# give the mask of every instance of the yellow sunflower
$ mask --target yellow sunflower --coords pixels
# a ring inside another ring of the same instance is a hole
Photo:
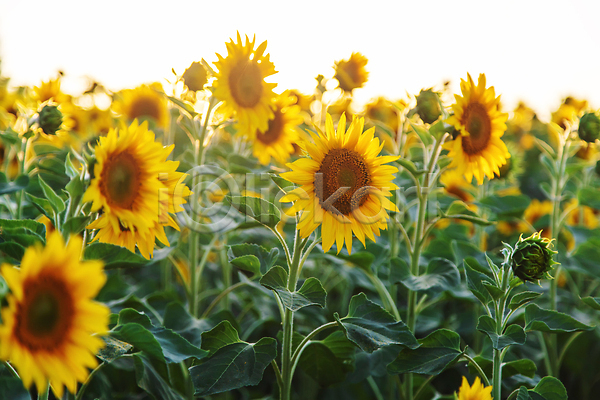
[[[149,85],[141,85],[134,89],[127,89],[120,92],[115,98],[112,106],[115,112],[123,116],[129,123],[135,119],[142,120],[150,119],[155,122],[157,126],[164,128],[168,125],[169,119],[167,99],[162,95],[163,89],[161,83],[153,83]]]
[[[463,175],[459,173],[455,170],[448,170],[442,174],[440,178],[440,182],[444,187],[444,191],[448,194],[456,197],[466,203],[469,203],[473,201],[475,197],[474,198],[473,192],[475,192],[475,188],[470,183],[465,180]]]
[[[250,42],[248,36],[244,45],[238,31],[237,38],[237,43],[232,40],[226,44],[228,53],[226,59],[217,53],[218,61],[214,63],[218,70],[213,86],[213,93],[215,97],[223,102],[219,110],[225,118],[234,117],[237,121],[238,132],[251,138],[257,130],[265,132],[268,128],[268,121],[273,118],[273,103],[275,83],[268,83],[264,81],[265,78],[276,73],[274,66],[270,59],[269,54],[264,55],[268,41],[263,42],[254,50],[255,38]]]
[[[87,229],[100,229],[94,240],[121,245],[134,252],[136,243],[142,255],[147,258],[152,257],[156,237],[164,244],[170,245],[164,231],[164,226],[171,226],[178,230],[178,225],[169,214],[181,211],[184,198],[190,194],[189,189],[181,182],[186,175],[176,171],[180,162],[166,160],[174,146],[164,147],[160,142],[156,142],[153,132],[148,130],[147,121],[139,125],[135,120],[128,128],[119,130],[110,130],[106,137],[101,137],[95,151],[96,163],[94,167],[94,177],[83,197],[83,202],[93,202],[92,211],[103,210],[100,218],[88,225]]]
[[[365,68],[368,61],[366,57],[359,53],[352,53],[349,59],[335,62],[335,73],[334,77],[339,81],[339,88],[346,92],[352,92],[354,89],[363,87],[368,78],[368,73]]]
[[[492,386],[485,387],[477,376],[472,386],[470,386],[465,376],[463,376],[462,380],[462,384],[459,389],[458,396],[458,400],[492,400],[491,394],[492,390]]]
[[[506,122],[508,115],[499,111],[499,97],[495,96],[494,87],[486,88],[486,79],[484,74],[480,74],[477,87],[468,73],[468,81],[461,80],[461,91],[464,96],[455,95],[456,103],[451,106],[455,114],[448,118],[447,122],[455,127],[460,133],[455,139],[444,144],[444,148],[448,150],[452,161],[449,167],[456,168],[470,182],[474,175],[477,180],[478,184],[482,184],[485,176],[492,180],[495,174],[499,175],[499,167],[505,164],[510,155],[501,137],[506,129]]]
[[[47,101],[52,100],[58,103],[62,103],[71,99],[71,96],[66,94],[61,91],[61,83],[60,78],[55,78],[57,79],[52,79],[47,82],[43,82],[38,86],[34,86],[34,97],[38,102],[42,103]]]
[[[2,310],[2,325],[0,329],[0,358],[11,362],[17,369],[25,387],[29,388],[34,383],[41,394],[49,381],[57,398],[62,398],[64,385],[71,394],[76,392],[78,382],[84,382],[88,376],[88,368],[95,368],[98,362],[94,356],[105,344],[97,334],[107,333],[110,311],[106,306],[92,300],[107,281],[100,261],[80,261],[83,241],[78,237],[72,236],[66,246],[60,232],[54,231],[49,236],[45,247],[38,245],[29,247],[25,253],[19,269],[7,264],[2,265],[1,272],[12,292],[7,298],[9,306]]]
[[[282,173],[282,177],[301,186],[285,195],[280,201],[285,202],[296,201],[288,212],[292,214],[302,211],[297,227],[302,237],[307,238],[320,224],[324,251],[327,252],[336,241],[338,254],[344,243],[350,254],[353,234],[365,245],[365,236],[375,241],[375,236],[387,228],[388,210],[397,211],[397,206],[387,199],[397,187],[393,182],[394,174],[399,170],[395,167],[383,164],[395,161],[398,156],[378,156],[383,147],[374,135],[375,127],[363,132],[364,118],[354,118],[346,132],[346,116],[342,115],[335,131],[331,116],[327,113],[326,126],[326,133],[311,134],[314,143],[304,141],[301,145],[311,158],[302,158],[286,165],[293,171]]]
[[[274,102],[275,106],[274,114],[274,118],[269,121],[267,130],[263,131],[257,129],[253,146],[253,153],[258,159],[261,164],[268,165],[272,157],[281,163],[285,163],[294,152],[293,144],[299,141],[298,126],[303,122],[303,118],[300,114],[300,107],[296,105],[292,105],[295,99],[290,96],[284,94],[277,96]]]

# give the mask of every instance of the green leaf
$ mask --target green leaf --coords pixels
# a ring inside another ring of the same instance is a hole
[[[351,254],[350,255],[340,254],[335,255],[335,257],[342,259],[351,263],[357,266],[362,269],[368,273],[371,273],[371,266],[375,260],[375,255],[367,251],[359,251]]]
[[[305,348],[301,356],[298,364],[304,372],[316,381],[321,387],[332,385],[343,382],[349,369],[347,364],[342,360],[336,357],[332,350],[327,347],[324,343],[317,341],[309,343]]]
[[[124,354],[128,353],[133,347],[131,344],[118,340],[110,336],[103,336],[102,338],[106,345],[98,351],[97,356],[99,358],[103,361],[108,363],[118,358]]]
[[[475,212],[471,211],[467,205],[467,204],[460,200],[456,200],[451,203],[451,204],[445,212],[445,213],[449,218],[453,216],[455,214],[461,214],[473,216],[477,217],[478,216]]]
[[[587,305],[591,307],[596,310],[600,310],[600,297],[594,297],[588,296],[580,299]]]
[[[500,217],[520,217],[528,206],[531,200],[527,195],[515,195],[503,196],[493,195],[481,199],[479,203],[483,206],[491,210]]]
[[[517,400],[532,400],[526,387],[525,386],[521,386],[519,389],[516,399]]]
[[[273,228],[277,225],[281,218],[280,210],[273,204],[265,200],[259,198],[243,196],[227,196],[225,199],[234,207],[243,214],[256,221],[268,227]]]
[[[175,97],[170,96],[166,96],[166,97],[181,109],[190,115],[192,118],[198,115],[198,113],[194,110],[192,106],[180,100]]]
[[[537,369],[536,365],[532,360],[526,359],[520,359],[511,361],[504,362],[502,366],[502,375],[503,379],[520,374],[530,378],[534,378]],[[492,360],[476,355],[475,360],[487,375],[491,375],[493,372],[493,364]],[[478,373],[473,366],[469,363],[469,370],[473,375]]]
[[[572,317],[566,314],[555,311],[542,309],[535,304],[529,304],[525,310],[525,329],[529,331],[533,330],[545,332],[561,333],[592,330],[594,328],[576,320]]]
[[[9,290],[8,286],[6,282],[2,276],[0,276],[0,301],[8,294]]]
[[[39,198],[28,193],[25,193],[26,196],[31,203],[43,214],[50,219],[53,219],[53,208],[51,204],[47,199],[43,198]]]
[[[71,199],[76,199],[80,197],[83,193],[85,188],[79,176],[76,176],[69,181],[65,187],[67,193]]]
[[[286,194],[288,190],[293,189],[294,185],[290,183],[290,182],[283,178],[278,174],[273,173],[269,173],[269,176],[271,179],[281,191],[285,194]]]
[[[84,260],[99,260],[103,261],[105,265],[105,269],[126,268],[140,267],[149,263],[150,261],[139,255],[130,251],[126,248],[106,243],[95,242],[88,245],[84,251]],[[153,260],[157,261],[156,258]]]
[[[552,377],[547,376],[541,379],[540,381],[532,391],[539,394],[546,400],[567,400],[568,398],[566,389],[559,379]]]
[[[392,315],[380,306],[368,299],[364,293],[361,293],[352,297],[349,307],[348,315],[341,320],[336,312],[333,316],[341,327],[347,338],[364,351],[371,353],[384,346],[393,345],[401,345],[412,348],[417,348],[419,344],[414,336],[402,321],[396,321]]]
[[[20,220],[14,220],[0,219],[0,233],[11,231],[17,233],[25,233],[25,231],[22,231],[23,228],[35,234],[41,238],[44,238],[46,233],[46,229],[45,225],[39,222],[32,220],[28,219]]]
[[[184,397],[172,388],[168,380],[168,373],[165,367],[164,372],[159,372],[154,364],[147,358],[137,354],[133,356],[135,369],[136,381],[139,387],[143,389],[156,399],[167,400],[184,400]]]
[[[13,182],[9,182],[6,177],[4,173],[0,172],[0,195],[13,193],[24,189],[28,186],[29,182],[29,175],[19,175]]]
[[[38,175],[38,180],[41,188],[46,198],[50,203],[54,211],[58,213],[62,212],[65,208],[65,204],[61,197],[57,195],[54,191],[43,179],[41,175]]]
[[[245,157],[238,154],[232,153],[227,158],[229,166],[229,172],[236,174],[245,174],[252,173],[256,166],[256,162],[253,161]]]
[[[410,124],[413,129],[417,134],[421,140],[424,145],[427,146],[433,143],[432,136],[427,129],[424,128],[412,122],[410,122]]]
[[[255,244],[238,244],[236,245],[229,246],[228,253],[228,258],[233,265],[241,269],[246,270],[258,276],[267,272],[275,263],[279,255],[279,251],[277,248],[273,248],[269,251],[263,247]]]
[[[264,286],[274,291],[280,299],[285,307],[293,311],[312,305],[318,305],[323,308],[325,307],[326,293],[318,279],[313,277],[307,279],[299,290],[292,292],[287,289],[288,273],[281,266],[274,266],[260,279],[259,283]]]
[[[67,219],[67,221],[63,224],[62,229],[66,234],[78,234],[82,232],[91,221],[91,216],[78,216],[76,217],[72,217]]]
[[[485,305],[491,301],[491,296],[483,282],[487,282],[490,285],[495,285],[495,282],[492,278],[485,274],[476,270],[481,268],[475,259],[469,257],[464,260],[464,266],[467,283],[468,288],[479,301]]]
[[[514,324],[507,327],[504,334],[498,336],[496,321],[487,315],[481,315],[478,321],[477,330],[478,330],[488,335],[492,342],[493,348],[497,350],[501,350],[508,346],[516,344],[521,345],[525,343],[526,339],[526,334],[521,326]]]
[[[420,347],[415,349],[410,349],[406,348],[402,350],[394,361],[387,366],[388,372],[392,374],[407,373],[414,373],[432,375],[437,375],[456,362],[461,356],[463,352],[460,349],[460,336],[455,332],[445,329],[440,329],[435,331],[423,339],[419,340]]]
[[[515,310],[532,301],[541,295],[541,293],[529,291],[526,291],[515,294],[510,301],[509,307],[511,310]]]
[[[25,389],[22,381],[18,378],[6,376],[0,376],[0,399],[21,400],[31,400],[28,390]]]
[[[420,292],[426,292],[431,295],[439,292],[452,289],[460,284],[460,275],[456,266],[451,261],[441,258],[435,258],[430,261],[424,274],[417,276],[412,275],[406,262],[398,258],[393,258],[391,262],[392,273],[390,279],[394,283],[398,282],[413,291]]]
[[[600,257],[600,238],[592,237],[578,247],[572,256],[581,266],[583,271],[592,276],[600,279],[600,265],[597,261]]]
[[[416,165],[411,161],[407,159],[403,158],[399,158],[396,162],[406,169],[409,173],[415,177],[416,177],[420,176],[423,172],[417,169]]]
[[[224,321],[211,330],[202,334],[202,349],[210,351],[210,356],[202,361],[197,365],[189,369],[191,379],[194,385],[196,396],[206,396],[236,389],[243,387],[256,385],[262,380],[262,376],[265,369],[277,355],[277,344],[274,338],[263,338],[254,344],[244,342],[239,339],[237,332],[228,321]]]
[[[21,260],[25,252],[25,248],[19,244],[14,242],[4,242],[0,244],[0,252],[1,252],[17,260]]]
[[[588,206],[595,209],[600,209],[600,189],[589,187],[581,188],[577,194],[578,200],[580,205]]]
[[[64,166],[65,172],[68,177],[72,179],[79,176],[79,170],[75,166],[72,161],[71,158],[71,153],[70,153],[66,155],[65,160]]]

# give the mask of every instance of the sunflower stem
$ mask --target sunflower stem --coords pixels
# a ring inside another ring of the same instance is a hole
[[[504,330],[503,318],[504,318],[506,303],[510,291],[509,286],[509,276],[512,270],[511,270],[509,262],[504,262],[503,267],[502,280],[501,284],[502,296],[495,304],[495,309],[496,331],[497,335],[501,336]],[[502,366],[502,361],[504,354],[501,350],[495,349],[493,351],[493,387],[492,391],[494,400],[501,400]]]
[[[23,174],[25,173],[26,161],[27,152],[29,143],[29,139],[23,137],[21,145],[21,150],[19,153],[20,160],[19,161],[19,175]],[[22,204],[23,198],[25,194],[25,190],[21,189],[18,193],[17,200],[17,207],[16,218],[21,220],[22,216]]]

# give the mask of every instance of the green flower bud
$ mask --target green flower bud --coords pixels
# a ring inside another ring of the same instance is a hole
[[[204,86],[207,82],[207,72],[205,68],[201,63],[197,62],[193,62],[190,66],[184,73],[182,77],[185,85],[189,90],[193,91],[197,91],[202,90]]]
[[[432,91],[432,88],[427,90],[421,90],[417,98],[417,111],[423,122],[430,124],[436,121],[440,117],[441,113],[441,109],[439,97],[437,93]]]
[[[581,139],[587,142],[593,142],[600,137],[600,118],[596,114],[592,113],[587,113],[580,118],[578,134]]]
[[[39,113],[38,124],[45,134],[50,135],[55,135],[60,128],[62,121],[63,116],[57,106],[53,105],[45,105]]]
[[[548,273],[556,263],[552,258],[553,254],[558,253],[550,249],[551,239],[541,237],[541,231],[533,234],[529,237],[525,239],[521,236],[510,254],[509,261],[514,275],[524,281],[534,282],[544,278],[552,278]]]

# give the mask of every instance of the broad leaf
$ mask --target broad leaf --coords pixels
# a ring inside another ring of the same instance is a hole
[[[457,268],[451,261],[441,258],[435,258],[430,261],[424,274],[417,276],[412,275],[408,266],[404,261],[398,258],[391,259],[392,276],[390,280],[395,283],[398,282],[413,291],[424,292],[432,294],[450,289],[460,284],[460,275]]]
[[[479,319],[477,326],[478,330],[488,335],[492,342],[494,349],[501,350],[508,346],[516,344],[521,345],[525,343],[526,339],[526,334],[521,326],[514,324],[507,327],[504,334],[500,335],[496,332],[497,326],[496,321],[487,315],[482,315]]]
[[[541,379],[540,381],[532,391],[539,394],[546,400],[568,400],[567,392],[564,386],[561,381],[556,378],[547,376]]]
[[[592,330],[594,328],[576,320],[572,317],[566,314],[555,311],[542,309],[535,304],[531,304],[526,307],[525,314],[525,329],[529,331],[533,330],[545,332],[561,333]]]
[[[406,348],[402,350],[394,361],[387,366],[388,372],[392,374],[409,373],[414,373],[432,375],[437,375],[456,362],[460,358],[463,353],[460,349],[460,336],[455,332],[445,329],[439,329],[423,339],[419,340],[420,347],[415,349],[410,349]]]
[[[273,204],[265,200],[259,198],[244,196],[227,196],[226,198],[229,203],[230,204],[243,214],[252,219],[262,224],[271,228],[274,228],[281,219],[280,210]]]
[[[12,193],[17,192],[24,189],[28,186],[29,182],[29,175],[20,175],[16,177],[14,181],[10,182],[7,180],[6,175],[2,172],[0,172],[0,195],[8,194]]]
[[[229,246],[228,253],[228,258],[233,265],[239,268],[250,272],[258,276],[266,273],[275,263],[279,255],[279,250],[275,248],[268,250],[259,245],[243,243]]]
[[[592,297],[588,296],[580,299],[587,305],[591,307],[596,310],[600,310],[600,297]]]
[[[173,389],[169,383],[167,371],[160,371],[150,360],[143,356],[135,354],[133,357],[135,369],[136,379],[138,386],[146,391],[156,399],[167,400],[185,400],[185,397]]]
[[[342,382],[346,379],[346,374],[350,368],[342,359],[336,357],[333,351],[326,345],[319,341],[315,341],[308,344],[301,355],[298,365],[312,378],[321,386],[327,386]]]
[[[528,206],[531,200],[527,195],[514,195],[504,196],[492,195],[479,200],[481,205],[491,210],[500,217],[520,217]]]
[[[288,273],[281,266],[273,266],[260,280],[260,284],[274,291],[280,299],[285,307],[293,311],[296,311],[304,307],[312,305],[318,305],[325,308],[326,293],[318,279],[313,277],[307,279],[299,290],[292,292],[287,289]]]
[[[20,379],[10,376],[0,376],[0,399],[21,400],[31,400],[31,397],[28,391],[24,388],[23,383]]]
[[[524,305],[532,301],[541,295],[541,293],[529,291],[525,291],[514,295],[511,299],[509,306],[510,310],[515,310]]]
[[[40,174],[38,176],[38,180],[41,188],[46,198],[50,203],[53,209],[57,213],[62,212],[65,208],[65,204],[61,197],[57,195],[54,191],[43,179]]]
[[[484,304],[486,304],[491,301],[491,296],[483,282],[487,282],[490,285],[495,285],[495,281],[489,276],[475,269],[481,269],[476,260],[469,257],[464,260],[464,266],[467,283],[468,288],[478,300]]]
[[[334,313],[334,317],[342,328],[348,339],[354,343],[363,350],[370,353],[384,346],[391,345],[402,345],[411,348],[417,348],[419,344],[414,336],[402,321],[396,321],[392,315],[380,306],[367,299],[365,293],[361,293],[352,297],[349,307],[348,315],[340,320],[338,313]]]

